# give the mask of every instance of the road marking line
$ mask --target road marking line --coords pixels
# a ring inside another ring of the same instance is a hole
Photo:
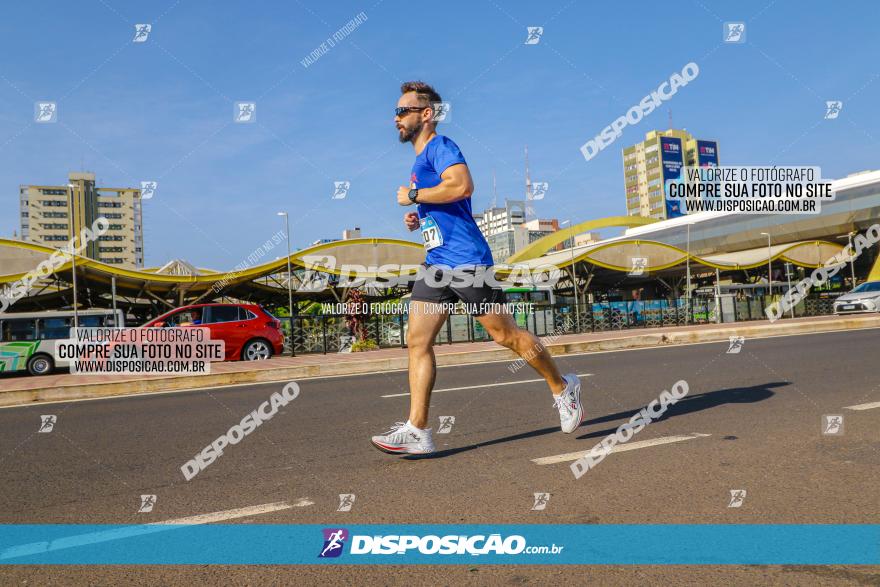
[[[536,379],[525,380],[510,382],[506,382],[457,387],[432,390],[434,391],[431,393],[438,393],[447,391],[451,391],[491,387],[512,385],[546,381],[544,378],[538,378]],[[405,393],[382,395],[381,398],[388,398],[410,396],[409,392]],[[579,373],[577,377],[586,377],[594,375],[589,373]]]
[[[692,439],[711,436],[710,434],[696,433],[691,434],[670,436],[666,437],[660,437],[643,441],[632,442],[616,445],[610,452],[605,454],[629,451],[648,447],[685,441]],[[570,461],[575,461],[585,456],[591,452],[592,448],[590,450],[568,453],[546,457],[531,459],[531,462],[541,465],[553,464]]]
[[[223,511],[138,525],[124,526],[116,529],[82,534],[55,539],[50,542],[43,541],[12,546],[0,551],[0,560],[20,557],[92,544],[101,543],[137,536],[178,529],[181,525],[199,525],[256,515],[287,509],[294,507],[286,502],[275,502],[266,504]],[[309,501],[305,498],[301,498],[297,503]]]
[[[300,507],[314,503],[303,499],[292,505],[286,502],[277,502],[222,511],[186,517],[167,520],[148,524],[149,525],[166,525],[179,524],[196,525],[205,524],[262,514],[282,510],[289,509],[295,506]],[[301,503],[306,501],[309,503]]]
[[[876,408],[880,408],[880,402],[874,402],[844,407],[843,409],[862,411],[863,410],[867,410]]]
[[[190,392],[221,391],[229,388],[271,385],[278,385],[287,381],[283,379],[276,381],[256,382],[205,387],[200,387],[104,396],[100,397],[45,401],[36,401],[25,404],[6,405],[0,406],[0,410],[48,405],[124,399],[132,397],[157,396]],[[702,345],[717,345],[727,341],[720,339],[718,340],[688,343],[680,343],[633,348],[557,354],[554,358],[568,358],[602,354],[653,350]],[[757,340],[828,334],[838,334],[880,329],[877,325],[843,330],[832,330],[774,335],[751,336],[748,340]],[[296,378],[296,381],[315,381],[327,379],[352,378],[391,373],[407,373],[407,368],[370,371],[366,373],[359,373],[335,375],[320,375]],[[438,365],[437,369],[477,366],[495,363],[512,362],[514,359],[496,359],[456,365]],[[27,390],[12,390],[16,391],[29,391]]]

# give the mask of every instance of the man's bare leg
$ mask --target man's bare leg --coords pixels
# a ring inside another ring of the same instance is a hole
[[[566,383],[553,359],[538,337],[529,331],[518,327],[510,313],[488,313],[477,318],[495,342],[512,350],[520,356],[546,380],[553,394],[557,395],[565,389]]]
[[[439,311],[440,305],[419,301],[411,301],[409,308],[409,325],[407,335],[407,341],[409,360],[410,412],[409,420],[411,424],[420,429],[427,429],[430,398],[436,375],[436,364],[433,348],[434,340],[447,319],[447,313]]]

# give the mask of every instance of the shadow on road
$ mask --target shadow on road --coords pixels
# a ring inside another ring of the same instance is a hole
[[[689,395],[675,404],[669,407],[663,416],[654,421],[663,421],[673,417],[680,416],[713,408],[726,404],[751,403],[767,400],[774,395],[773,388],[788,386],[790,382],[781,381],[746,387],[729,388],[693,395]],[[631,411],[624,411],[588,421],[583,424],[597,424],[622,419],[628,420],[643,408],[639,408]],[[590,433],[579,436],[578,439],[582,439],[606,436],[616,430],[617,426],[609,429]]]
[[[774,395],[773,389],[789,385],[791,382],[781,381],[747,387],[727,388],[688,396],[668,408],[665,414],[656,421],[662,421],[671,418],[718,407],[727,404],[752,403],[768,399]],[[559,432],[559,426],[554,426],[513,435],[465,446],[443,450],[423,456],[411,455],[402,458],[413,460],[441,458],[451,456],[479,448]],[[645,406],[640,406],[636,408],[584,421],[581,426],[601,424],[618,420],[628,420]],[[578,436],[578,440],[606,436],[616,431],[615,427]]]

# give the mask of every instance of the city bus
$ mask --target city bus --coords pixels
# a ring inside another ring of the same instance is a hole
[[[27,313],[0,313],[0,373],[26,371],[32,375],[45,375],[51,373],[55,368],[68,366],[67,361],[55,360],[55,340],[68,338],[74,315],[73,311],[44,311]],[[124,313],[120,310],[93,309],[77,311],[78,323],[80,327],[124,327]]]

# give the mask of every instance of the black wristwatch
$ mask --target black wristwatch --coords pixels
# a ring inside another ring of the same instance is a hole
[[[419,190],[414,188],[409,191],[408,196],[410,202],[414,204],[417,203],[418,191]]]

